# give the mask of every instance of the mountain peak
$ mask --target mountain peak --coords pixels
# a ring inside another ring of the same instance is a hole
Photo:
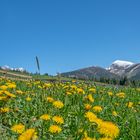
[[[121,60],[117,60],[113,62],[112,65],[117,65],[121,67],[127,67],[133,65],[135,63],[128,61]]]

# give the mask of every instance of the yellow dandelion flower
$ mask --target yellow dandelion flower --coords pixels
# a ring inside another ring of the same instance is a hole
[[[10,129],[13,131],[19,134],[23,133],[25,129],[25,126],[22,124],[17,124],[19,125],[15,125]]]
[[[26,101],[28,101],[28,102],[32,100],[29,96],[28,98],[27,96]]]
[[[86,118],[91,122],[95,122],[95,121],[97,118],[97,116],[92,112],[87,112],[85,115]]]
[[[7,91],[4,92],[7,96],[15,98],[16,96],[13,94]]]
[[[1,87],[0,85],[0,89],[5,90],[7,90],[8,87],[6,85],[2,85]]]
[[[2,107],[4,108],[0,108],[0,113],[6,113],[10,111],[9,107]]]
[[[44,88],[48,88],[52,86],[50,83],[45,83],[44,86]]]
[[[17,90],[16,93],[19,94],[23,94],[23,91],[19,90]]]
[[[89,110],[93,107],[89,104],[86,104],[84,105],[86,110]]]
[[[91,88],[90,87],[89,92],[96,93],[96,89],[95,88]]]
[[[0,102],[1,100],[6,101],[8,98],[8,96],[0,96]]]
[[[41,116],[40,119],[45,120],[47,121],[51,119],[51,116],[47,114],[45,114]]]
[[[7,85],[7,87],[12,89],[16,88],[16,85],[12,83],[11,83]]]
[[[72,95],[72,93],[68,91],[65,93],[68,95]]]
[[[93,109],[95,112],[100,112],[104,109],[100,106],[94,106]]]
[[[77,88],[77,93],[80,94],[85,94],[85,91],[81,88]]]
[[[94,99],[92,95],[93,94],[90,94],[84,98],[88,100],[92,103],[94,102]]]
[[[60,101],[54,101],[53,104],[53,106],[59,109],[63,108],[64,106],[64,104]]]
[[[52,97],[47,97],[46,100],[51,103],[55,101],[54,100]]]
[[[115,138],[119,135],[119,129],[116,125],[111,122],[102,121],[102,122],[98,124],[98,132],[106,137]]]
[[[113,96],[113,93],[112,92],[108,92],[109,97],[110,96]]]
[[[61,127],[60,127],[56,125],[52,125],[51,127],[50,125],[49,131],[52,133],[60,133],[62,131]]]
[[[106,137],[104,138],[100,138],[97,140],[114,140],[111,138]]]
[[[19,136],[18,140],[28,140],[37,139],[37,135],[35,131],[35,129],[29,129],[27,130]]]
[[[58,116],[55,116],[51,119],[58,124],[64,124],[64,119],[62,117]]]
[[[95,140],[97,139],[93,138],[86,136],[88,137],[85,137],[81,140]]]
[[[117,112],[115,110],[114,112],[113,110],[112,115],[116,117],[117,116],[118,116]]]
[[[133,102],[129,102],[126,104],[128,108],[132,108],[133,106]]]
[[[125,93],[123,92],[119,92],[121,93],[117,93],[116,96],[120,98],[125,98]]]

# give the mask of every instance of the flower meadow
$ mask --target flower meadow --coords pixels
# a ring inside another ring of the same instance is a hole
[[[47,83],[40,81],[14,81],[0,78],[0,140],[140,140],[140,89],[136,88],[124,87],[102,86],[98,86],[94,83],[87,83],[79,81],[63,82],[47,82]]]

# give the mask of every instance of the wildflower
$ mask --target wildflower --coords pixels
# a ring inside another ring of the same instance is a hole
[[[32,100],[29,96],[28,98],[27,96],[26,101],[31,101]]]
[[[6,101],[8,98],[7,96],[0,96],[0,100]]]
[[[111,138],[105,137],[104,138],[100,138],[97,140],[114,140]]]
[[[125,93],[121,92],[119,93],[117,93],[116,96],[120,98],[125,98]]]
[[[50,125],[49,131],[52,133],[60,133],[62,131],[61,127],[60,127],[56,125],[52,125],[51,127]]]
[[[55,100],[51,97],[47,97],[46,100],[51,103]]]
[[[18,140],[33,140],[37,139],[37,135],[35,131],[35,129],[29,129],[27,130],[19,136]]]
[[[94,97],[93,99],[92,94],[90,94],[86,96],[85,99],[89,100],[92,104],[94,101]]]
[[[93,109],[95,112],[101,112],[103,110],[101,106],[94,106]]]
[[[16,96],[13,94],[7,91],[4,91],[4,92],[7,96],[15,98]]]
[[[25,129],[25,126],[22,124],[17,124],[19,125],[15,125],[10,129],[13,131],[19,134],[23,133]]]
[[[133,106],[133,102],[129,102],[126,104],[128,108],[132,108]]]
[[[117,116],[118,116],[117,112],[115,110],[114,112],[113,110],[112,115],[116,117]]]
[[[2,85],[1,87],[0,85],[0,89],[5,90],[7,90],[8,87],[6,85]]]
[[[64,123],[64,119],[62,117],[58,116],[55,116],[51,119],[58,124],[63,124]]]
[[[97,117],[95,114],[91,112],[87,112],[85,115],[86,118],[91,122],[96,122],[94,121],[98,118]]]
[[[23,94],[23,91],[19,90],[17,90],[16,93],[19,94]]]
[[[95,88],[91,88],[90,87],[89,92],[96,93],[96,89]]]
[[[85,108],[86,110],[90,110],[92,106],[89,104],[85,104]]]
[[[112,92],[108,92],[109,97],[110,96],[113,96],[113,93]]]
[[[45,83],[44,86],[44,88],[48,88],[52,86],[51,85],[50,83]]]
[[[2,107],[4,108],[0,108],[0,113],[6,113],[10,111],[9,107]]]
[[[59,109],[63,108],[64,106],[64,104],[60,101],[54,101],[53,104],[53,106]]]
[[[51,116],[47,114],[45,114],[41,116],[40,119],[48,121],[49,119],[50,121]]]
[[[85,91],[81,88],[77,88],[78,95],[79,94],[85,94]]]
[[[12,89],[16,88],[16,85],[14,83],[10,83],[6,85],[8,86],[7,87]]]
[[[119,129],[116,125],[111,122],[102,121],[101,123],[98,123],[98,132],[106,137],[112,138],[116,138],[119,134]]]
[[[66,92],[67,95],[71,95],[73,93],[69,92]]]

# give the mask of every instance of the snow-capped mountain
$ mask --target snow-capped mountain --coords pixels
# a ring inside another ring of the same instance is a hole
[[[1,69],[6,70],[17,71],[21,72],[25,72],[25,69],[23,68],[11,68],[10,66],[6,65],[1,67],[0,66]]]
[[[103,78],[107,78],[111,79],[112,78],[119,79],[125,77],[129,78],[127,79],[136,80],[140,80],[140,63],[135,63],[127,61],[119,60],[117,60],[113,62],[110,67],[106,68],[106,69],[99,67],[92,66],[92,67],[85,68],[73,71],[62,73],[63,76],[70,77],[79,78],[88,79],[92,79],[93,77],[98,79]]]
[[[139,80],[140,80],[140,63],[135,63],[127,61],[117,60],[116,61],[115,60],[109,68],[107,68],[108,71],[121,77],[125,77],[125,75],[128,79]]]
[[[130,67],[134,65],[135,63],[127,61],[119,60],[117,60],[113,62],[109,68],[106,69],[112,73],[116,74],[120,76],[124,75],[126,70]]]

